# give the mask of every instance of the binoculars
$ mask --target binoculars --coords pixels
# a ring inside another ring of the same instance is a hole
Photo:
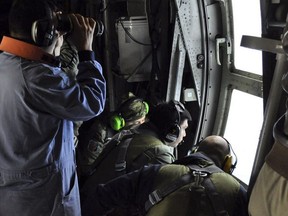
[[[73,24],[68,14],[57,14],[56,17],[57,17],[57,21],[56,28],[58,31],[70,33],[73,29]],[[96,21],[95,34],[95,36],[101,36],[103,34],[104,30],[104,26],[102,22],[100,21]]]

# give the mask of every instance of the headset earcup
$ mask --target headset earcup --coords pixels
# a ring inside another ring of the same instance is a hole
[[[143,103],[145,107],[145,114],[148,114],[149,110],[149,106],[147,102],[143,101]]]
[[[113,130],[118,131],[125,126],[125,122],[124,118],[120,117],[122,116],[117,115],[113,115],[110,119],[110,125]]]
[[[50,46],[52,43],[55,36],[55,27],[51,22],[51,21],[47,19],[48,20],[40,20],[36,21],[32,24],[31,33],[33,41],[39,46],[44,47]]]
[[[176,124],[168,130],[165,134],[164,139],[165,142],[170,143],[175,142],[178,138],[180,134],[181,129],[179,125],[177,124]]]
[[[231,175],[232,160],[232,156],[230,155],[226,155],[223,166],[223,171],[227,173],[230,173]]]

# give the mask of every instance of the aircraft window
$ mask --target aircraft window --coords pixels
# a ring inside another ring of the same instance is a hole
[[[262,98],[237,90],[233,90],[232,95],[230,108],[224,136],[230,142],[233,147],[233,149],[237,156],[238,161],[237,166],[233,173],[235,176],[248,185],[249,183],[251,173],[255,155],[257,149],[259,137],[262,125],[263,119],[263,105]]]
[[[232,0],[234,34],[234,47],[235,45],[234,54],[235,68],[257,74],[262,76],[262,52],[255,50],[246,48],[240,46],[242,35],[247,35],[261,37],[261,25],[260,4],[260,0]]]

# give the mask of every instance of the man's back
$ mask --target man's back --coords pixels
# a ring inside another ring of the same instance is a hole
[[[200,216],[222,215],[241,216],[247,216],[247,206],[246,191],[237,180],[214,165],[212,161],[202,154],[189,156],[189,164],[184,165],[178,164],[156,165],[149,166],[115,179],[104,185],[99,185],[91,190],[89,195],[82,198],[83,215],[104,215],[110,210],[116,207],[132,207],[138,209],[143,215],[150,216]]]
[[[198,215],[205,216],[218,215],[214,212],[217,211],[214,206],[215,205],[227,213],[227,215],[237,215],[235,213],[236,203],[241,199],[241,195],[239,195],[240,186],[239,182],[230,175],[224,172],[219,171],[208,176],[201,176],[199,182],[199,186],[196,179],[194,179],[189,183],[181,187],[172,193],[167,195],[163,200],[149,210],[146,216],[160,216],[158,215],[172,216],[176,215],[179,216]],[[175,181],[191,171],[188,166],[172,164],[163,166],[159,171],[156,178],[153,190],[161,188],[166,185],[173,184],[170,182]],[[212,185],[207,184],[205,181],[211,181]],[[215,199],[215,194],[219,197]],[[241,212],[237,212],[242,216]],[[171,207],[175,205],[175,208]],[[210,198],[214,196],[214,198]]]

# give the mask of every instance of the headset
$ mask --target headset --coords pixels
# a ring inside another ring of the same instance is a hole
[[[222,139],[227,143],[229,150],[229,154],[225,156],[224,160],[221,166],[222,170],[227,173],[232,174],[235,168],[236,168],[237,162],[237,156],[232,147],[232,146],[229,141],[225,138],[221,136]],[[202,139],[198,144],[193,147],[190,154],[196,153],[198,151],[199,145],[202,141]],[[233,164],[233,158],[231,154],[231,153],[233,154],[235,159]]]
[[[41,47],[46,47],[51,45],[55,37],[55,29],[56,31],[55,25],[53,25],[51,21],[47,19],[42,19],[44,20],[38,20],[33,23],[32,26],[31,32],[32,38],[36,45],[40,46]]]
[[[119,112],[116,114],[111,116],[110,121],[110,125],[113,130],[118,131],[122,129],[126,124],[125,120],[122,116],[121,112]],[[120,109],[122,108],[129,105],[130,104],[138,102],[141,102],[144,106],[144,111],[145,115],[147,115],[149,111],[149,107],[148,103],[143,100],[144,99],[138,98],[134,98],[134,97],[129,99],[122,104],[118,110],[122,110]]]
[[[47,15],[47,18],[40,19],[33,22],[32,24],[31,31],[31,35],[34,42],[37,46],[44,47],[50,46],[53,42],[53,41],[56,36],[56,31],[57,27],[62,25],[60,24],[58,25],[58,21],[59,19],[59,23],[62,19],[59,18],[61,14],[56,14],[54,10],[53,9],[55,5],[53,3],[53,6],[48,3],[44,6],[46,9]]]
[[[185,111],[185,107],[184,106],[181,102],[173,100],[168,103],[171,105],[173,111],[176,112],[177,117],[173,123],[169,125],[167,130],[165,131],[164,136],[163,138],[165,142],[169,144],[174,142],[179,138],[181,130],[181,125],[180,127],[181,119],[181,113]]]
[[[235,168],[236,168],[237,162],[237,156],[234,151],[230,143],[226,138],[222,137],[226,142],[228,146],[230,154],[226,155],[222,165],[222,170],[227,173],[232,174]],[[231,154],[232,152],[235,158],[234,163],[233,162],[233,158]]]

